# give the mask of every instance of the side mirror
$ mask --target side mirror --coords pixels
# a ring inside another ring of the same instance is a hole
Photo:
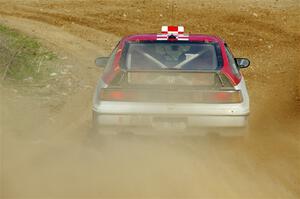
[[[109,57],[98,57],[97,59],[96,57],[95,64],[96,66],[104,68],[106,65],[109,59]]]
[[[239,68],[247,68],[250,64],[250,60],[246,58],[235,58],[236,64],[237,64]]]

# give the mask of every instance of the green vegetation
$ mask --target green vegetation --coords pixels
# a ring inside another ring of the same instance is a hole
[[[57,55],[42,47],[40,43],[35,39],[31,38],[16,31],[6,27],[0,24],[0,80],[10,79],[11,80],[40,80],[44,78],[50,74],[53,70],[53,66],[51,67],[50,61],[55,60]]]

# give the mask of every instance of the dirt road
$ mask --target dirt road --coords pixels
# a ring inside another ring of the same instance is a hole
[[[1,175],[0,188],[1,198],[238,198],[300,198],[300,155],[299,80],[300,6],[298,0],[280,1],[260,1],[248,0],[241,3],[237,1],[173,1],[173,13],[171,1],[119,1],[89,0],[85,1],[61,0],[50,1],[46,0],[9,1],[0,0],[0,23],[4,24],[38,38],[47,46],[59,54],[65,67],[70,68],[73,77],[68,89],[73,91],[66,95],[51,95],[50,102],[45,104],[45,96],[33,95],[23,95],[15,88],[1,86],[1,122]],[[87,143],[86,134],[89,127],[91,101],[93,88],[101,71],[93,66],[93,59],[100,55],[107,55],[122,35],[143,32],[157,32],[162,24],[185,24],[187,31],[214,34],[224,37],[233,50],[235,55],[249,57],[252,61],[252,66],[244,73],[249,89],[251,99],[250,136],[244,140],[213,137],[184,138],[180,137],[135,137],[127,139],[95,143]],[[62,88],[58,93],[64,93],[66,88]],[[53,103],[58,100],[62,103]]]

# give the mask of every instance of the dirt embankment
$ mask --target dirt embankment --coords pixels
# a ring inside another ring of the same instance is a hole
[[[300,196],[299,188],[300,182],[300,149],[299,100],[299,56],[300,28],[299,3],[295,1],[246,1],[242,4],[237,1],[171,1],[104,1],[99,0],[77,1],[67,0],[43,1],[8,1],[0,0],[0,22],[39,38],[50,48],[58,53],[66,67],[70,68],[73,77],[68,89],[74,91],[58,97],[65,103],[43,105],[43,98],[19,95],[7,88],[1,88],[1,159],[3,163],[1,169],[1,196],[22,198],[29,197],[120,197],[139,198],[143,197],[184,198],[192,197],[237,198],[296,198]],[[227,41],[236,56],[243,56],[251,58],[252,66],[244,72],[251,98],[250,137],[244,141],[213,138],[184,139],[178,138],[158,138],[126,140],[108,143],[101,147],[89,146],[83,143],[90,118],[90,109],[92,92],[100,72],[92,65],[95,56],[108,54],[121,35],[145,32],[158,32],[161,24],[184,24],[187,31],[219,35]],[[64,88],[59,92],[64,93]]]

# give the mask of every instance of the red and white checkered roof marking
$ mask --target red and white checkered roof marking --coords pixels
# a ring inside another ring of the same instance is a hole
[[[189,40],[189,36],[188,35],[184,35],[184,27],[182,26],[162,26],[161,32],[162,33],[157,35],[157,40],[169,40],[169,38],[172,34],[176,39],[176,40],[183,41],[187,41]]]
[[[164,34],[183,34],[184,32],[184,27],[182,26],[162,26],[162,28],[161,33]]]

